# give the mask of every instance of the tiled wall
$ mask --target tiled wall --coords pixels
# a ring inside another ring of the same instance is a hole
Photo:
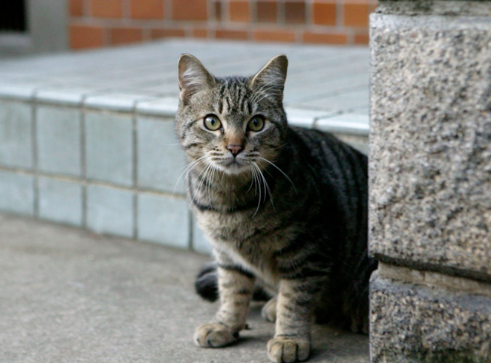
[[[183,171],[186,167],[184,156],[178,144],[174,129],[175,100],[169,109],[169,100],[136,101],[130,109],[123,104],[117,106],[95,102],[95,98],[87,97],[78,103],[61,99],[46,102],[41,92],[28,98],[0,98],[0,211],[38,218],[88,229],[96,233],[114,235],[208,253],[211,247],[197,226],[186,201]],[[367,116],[352,114],[330,114],[325,112],[287,109],[290,124],[333,132],[342,139],[367,153]]]
[[[262,41],[269,41],[326,44],[368,44],[368,15],[375,10],[378,0],[192,0],[68,0],[70,14],[69,23],[70,45],[73,49],[93,48],[146,41],[159,38],[174,37]]]
[[[195,225],[187,204],[182,178],[176,183],[185,167],[185,161],[174,134],[173,117],[154,117],[134,112],[114,112],[82,106],[78,107],[14,100],[0,99],[0,210],[84,228],[100,233],[138,239],[183,248],[193,248],[200,252],[207,252],[210,248]]]

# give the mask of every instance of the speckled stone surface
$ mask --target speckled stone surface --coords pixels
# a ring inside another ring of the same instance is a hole
[[[489,241],[491,226],[491,17],[414,16],[371,14],[371,58],[372,68],[371,89],[370,182],[371,186],[370,207],[370,249],[372,254],[380,260],[412,267],[491,281],[491,245]],[[491,9],[491,2],[481,4]]]
[[[372,277],[371,286],[371,325],[370,329],[371,363],[387,362],[408,363],[491,363],[491,298],[478,295],[470,295],[442,288],[433,288],[380,277],[376,272]]]
[[[406,15],[436,15],[459,16],[491,16],[491,7],[487,4],[488,0],[467,1],[457,0],[459,1],[451,0],[402,0],[389,1],[381,0],[377,9],[377,13],[381,13]]]

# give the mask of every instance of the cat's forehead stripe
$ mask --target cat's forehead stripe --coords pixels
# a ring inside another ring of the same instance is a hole
[[[220,114],[231,113],[241,113],[250,115],[253,111],[253,107],[251,103],[251,93],[247,86],[246,80],[239,77],[232,77],[221,80],[223,81],[219,83],[218,94],[218,100],[215,108]]]
[[[220,114],[224,113],[223,112],[223,104],[222,100],[219,100],[217,107],[219,115]]]

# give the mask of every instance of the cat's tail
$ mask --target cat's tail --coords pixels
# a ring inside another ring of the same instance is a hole
[[[217,267],[215,263],[210,263],[205,265],[198,275],[195,282],[195,287],[197,294],[207,301],[213,302],[218,299],[218,276]]]
[[[202,268],[197,277],[195,283],[195,287],[197,294],[201,296],[204,299],[211,302],[217,301],[219,297],[218,284],[218,274],[217,267],[216,263],[209,263]],[[273,297],[260,286],[256,284],[254,291],[253,298],[254,301],[266,301]]]

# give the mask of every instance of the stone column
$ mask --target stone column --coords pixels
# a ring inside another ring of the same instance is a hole
[[[371,281],[371,361],[393,363],[420,362],[491,362],[491,1],[388,1],[380,0],[377,12],[371,16],[371,70],[370,201],[370,253],[381,262]]]

